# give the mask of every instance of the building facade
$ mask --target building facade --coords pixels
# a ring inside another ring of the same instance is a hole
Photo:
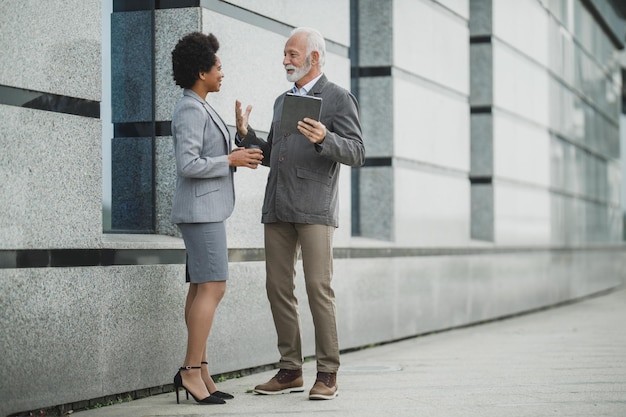
[[[290,87],[282,69],[283,46],[293,26],[312,26],[323,32],[327,42],[326,76],[353,92],[359,101],[367,159],[362,169],[341,168],[340,225],[335,235],[335,279],[341,348],[346,350],[529,311],[615,288],[626,283],[626,247],[623,243],[621,125],[626,8],[617,0],[332,0],[304,1],[140,0],[5,0],[0,3],[0,316],[0,416],[54,406],[77,408],[116,394],[170,390],[173,376],[184,357],[184,245],[169,217],[175,174],[169,122],[181,92],[171,78],[170,52],[182,35],[197,30],[217,35],[225,76],[222,91],[207,98],[234,131],[234,99],[255,106],[249,122],[261,135],[268,132],[274,99]],[[260,215],[267,168],[236,171],[236,209],[227,224],[231,278],[211,335],[209,358],[215,373],[235,372],[275,363],[278,358],[274,328],[265,295],[263,237]],[[295,282],[300,299],[306,355],[314,355],[313,334],[300,265]]]

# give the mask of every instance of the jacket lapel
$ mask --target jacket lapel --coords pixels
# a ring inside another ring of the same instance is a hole
[[[319,80],[315,83],[311,89],[307,94],[307,95],[316,96],[316,97],[320,96],[324,87],[328,80],[324,73],[322,75]]]
[[[210,115],[212,119],[222,132],[223,136],[227,143],[229,152],[231,151],[230,134],[226,125],[222,118],[219,115],[205,100],[203,105]]]
[[[228,152],[230,153],[232,149],[231,148],[230,134],[227,127],[225,123],[216,111],[209,105],[207,101],[201,98],[201,97],[191,90],[186,89],[182,94],[192,97],[200,102],[208,113],[213,121],[219,128],[223,135],[225,141],[227,145]]]

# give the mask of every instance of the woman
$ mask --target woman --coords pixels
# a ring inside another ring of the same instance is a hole
[[[177,402],[179,404],[179,388],[184,388],[200,404],[225,404],[224,399],[232,399],[232,395],[218,391],[208,369],[206,346],[215,311],[225,292],[228,275],[228,265],[226,236],[224,222],[232,213],[235,201],[233,180],[234,166],[256,168],[263,158],[259,149],[237,149],[232,152],[229,132],[224,122],[205,99],[209,92],[219,92],[223,76],[221,62],[216,53],[220,45],[215,36],[194,32],[182,38],[172,52],[173,76],[176,84],[183,88],[183,96],[175,109],[171,124],[177,172],[177,180],[172,209],[171,221],[178,226],[184,239],[187,255],[187,279],[190,283],[185,306],[185,318],[188,334],[186,354],[184,364],[174,378]]]

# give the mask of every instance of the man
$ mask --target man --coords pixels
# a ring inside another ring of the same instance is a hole
[[[323,98],[320,121],[306,118],[298,123],[299,135],[280,132],[280,121],[285,93],[275,100],[272,126],[266,141],[258,138],[248,123],[251,105],[243,113],[240,101],[236,101],[237,145],[242,146],[258,145],[264,153],[263,164],[270,166],[262,213],[264,226],[266,261],[266,289],[278,337],[278,347],[280,355],[279,372],[268,382],[255,387],[255,392],[262,394],[277,394],[303,391],[301,338],[299,316],[294,289],[295,265],[301,248],[306,288],[315,329],[317,372],[316,381],[309,394],[309,399],[333,399],[338,395],[337,372],[340,366],[334,294],[331,284],[333,268],[332,242],[334,230],[338,225],[338,184],[340,164],[358,167],[364,163],[365,155],[356,99],[346,90],[330,82],[322,72],[325,58],[325,40],[316,29],[296,28],[285,44],[283,63],[288,81],[294,82],[293,93]]]

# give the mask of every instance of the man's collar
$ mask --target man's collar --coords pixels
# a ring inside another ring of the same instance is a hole
[[[311,91],[312,87],[319,81],[319,79],[325,74],[322,72],[315,78],[306,84],[300,89],[299,90],[304,90],[302,94],[307,94]],[[294,85],[292,90],[296,93],[298,93],[298,89],[294,82]]]

